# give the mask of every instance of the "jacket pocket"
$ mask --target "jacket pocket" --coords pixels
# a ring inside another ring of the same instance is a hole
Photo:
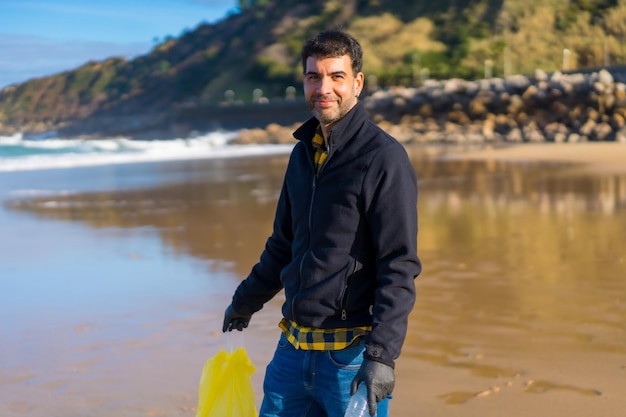
[[[351,291],[354,284],[354,278],[357,273],[363,266],[356,258],[352,258],[350,267],[347,270],[346,276],[344,282],[343,293],[341,299],[341,320],[347,320],[348,316],[348,309]]]
[[[359,369],[363,361],[363,353],[365,350],[364,340],[362,337],[359,341],[348,347],[340,350],[331,350],[327,351],[330,361],[333,365],[339,369],[350,369],[354,370]]]

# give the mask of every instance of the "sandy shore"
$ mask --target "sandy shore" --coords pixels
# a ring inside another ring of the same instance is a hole
[[[0,358],[0,416],[5,417],[31,416],[86,417],[194,416],[200,372],[205,361],[220,349],[232,344],[245,346],[258,371],[252,376],[257,405],[261,403],[264,369],[272,354],[279,333],[280,299],[275,299],[256,315],[243,335],[225,336],[220,331],[223,312],[237,282],[224,278],[211,298],[188,296],[189,301],[172,306],[164,299],[149,309],[133,308],[120,317],[111,315],[76,317],[68,321],[57,320],[53,315],[33,318],[32,328],[22,327],[4,341]],[[447,302],[450,271],[465,275],[464,264],[442,265],[447,259],[428,259],[428,269],[418,283],[419,302],[410,319],[413,329],[396,369],[397,383],[391,410],[393,417],[596,417],[621,417],[626,409],[626,349],[623,342],[626,338],[623,327],[613,325],[626,315],[626,306],[614,287],[606,293],[616,298],[594,320],[578,319],[570,333],[560,333],[531,317],[496,318],[489,336],[498,341],[525,331],[532,335],[546,335],[549,341],[535,351],[515,350],[501,352],[480,346],[480,341],[456,347],[460,339],[436,340],[431,330],[449,324],[451,316],[426,317],[437,303]],[[608,143],[581,143],[577,144],[529,144],[449,152],[429,151],[433,156],[471,160],[548,161],[574,163],[572,169],[593,173],[626,173],[626,144]],[[257,258],[267,226],[264,215],[259,218],[259,229],[230,227],[233,243],[224,250],[238,255],[233,258],[241,269],[235,276],[244,274]],[[120,250],[118,239],[111,239],[111,252],[120,259],[120,271],[127,271],[162,255],[160,248],[148,253],[144,241]],[[199,229],[197,253],[210,257],[223,251],[222,247],[206,247],[206,214],[201,206],[197,212],[185,212],[189,230]],[[564,352],[557,349],[561,340],[587,337],[579,328],[600,339],[585,350]],[[37,226],[38,240],[44,233],[50,233],[50,241],[78,248],[82,241],[55,230],[45,232],[45,227]],[[87,243],[98,248],[94,263],[105,265],[107,243],[95,235]],[[169,225],[150,218],[138,225],[148,224],[166,230]],[[442,302],[427,294],[435,286],[443,295]],[[98,227],[120,226],[112,220],[99,219]],[[188,273],[204,280],[207,270],[199,268]],[[220,214],[226,219],[242,219],[242,212]],[[181,274],[181,263],[171,266],[171,274]],[[242,238],[259,235],[258,242],[248,243]],[[157,201],[148,194],[142,201]],[[85,216],[76,209],[75,217]],[[453,329],[462,332],[466,326]]]
[[[586,142],[577,144],[561,144],[553,143],[527,144],[492,147],[488,147],[478,150],[469,150],[457,152],[451,152],[447,157],[481,160],[537,161],[581,163],[587,169],[597,172],[612,173],[621,173],[626,172],[626,144],[611,142]]]

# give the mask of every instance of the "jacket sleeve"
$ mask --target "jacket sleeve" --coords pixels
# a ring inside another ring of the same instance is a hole
[[[259,261],[252,269],[247,278],[240,283],[233,296],[232,305],[236,312],[243,314],[252,314],[262,308],[264,304],[268,301],[282,289],[282,284],[280,278],[280,272],[291,259],[291,245],[293,238],[290,203],[286,183],[284,181],[277,205],[272,234],[268,239]]]
[[[372,161],[365,178],[364,191],[365,215],[371,231],[376,254],[376,282],[375,302],[373,308],[373,328],[366,341],[365,357],[394,367],[406,335],[409,315],[415,302],[416,294],[414,279],[421,271],[421,265],[417,255],[417,177],[404,148],[400,143],[395,142],[380,150]]]

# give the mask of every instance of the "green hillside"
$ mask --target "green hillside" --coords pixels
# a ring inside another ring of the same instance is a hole
[[[76,69],[8,87],[0,91],[0,133],[5,134],[21,131],[39,132],[61,128],[94,117],[128,117],[168,112],[174,109],[216,105],[225,100],[225,92],[231,90],[230,100],[250,102],[261,94],[270,100],[284,97],[286,87],[296,86],[300,92],[300,47],[303,40],[323,28],[343,27],[359,38],[365,49],[365,72],[370,86],[408,85],[419,83],[424,77],[480,79],[487,72],[499,77],[517,73],[528,74],[539,68],[548,71],[559,70],[566,65],[571,69],[626,63],[626,0],[442,0],[438,1],[362,0],[312,0],[305,3],[293,0],[240,1],[240,11],[215,24],[202,24],[176,38],[171,38],[156,46],[150,53],[129,61],[120,58],[88,63]],[[569,62],[564,62],[563,49],[570,50]]]

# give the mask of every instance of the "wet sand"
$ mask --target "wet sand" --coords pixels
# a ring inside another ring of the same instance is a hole
[[[401,416],[492,417],[511,416],[621,416],[626,408],[626,348],[620,347],[591,353],[583,348],[578,351],[567,351],[554,334],[567,330],[558,328],[546,333],[546,343],[537,343],[537,349],[511,347],[510,352],[465,351],[461,350],[445,358],[418,354],[426,361],[412,361],[410,352],[404,352],[398,363],[397,374],[398,381],[393,406],[394,415]],[[524,163],[531,162],[567,163],[569,168],[561,171],[583,175],[626,174],[626,143],[581,143],[577,144],[528,144],[445,152],[445,159]],[[593,321],[601,328],[599,315],[581,320],[575,327],[581,328]],[[609,334],[624,341],[624,329],[617,328],[607,329]],[[620,275],[626,274],[626,261],[619,261]],[[614,300],[615,304],[623,316],[624,302]],[[496,330],[495,337],[507,338],[508,330],[501,333]],[[576,301],[563,297],[560,302],[571,302],[576,309]],[[430,150],[432,155],[441,155],[440,150]],[[412,319],[419,322],[420,316],[414,312]],[[565,337],[600,337],[588,335],[570,336]],[[512,368],[500,367],[502,363],[509,364]],[[468,372],[454,372],[465,368]],[[428,334],[422,337],[428,341]],[[511,358],[501,360],[510,354]]]
[[[279,331],[280,296],[254,316],[250,326],[243,334],[224,335],[220,332],[223,311],[238,280],[255,262],[271,225],[272,197],[262,204],[262,213],[248,213],[241,227],[225,222],[244,215],[227,207],[211,217],[216,224],[231,224],[229,229],[207,228],[205,209],[194,211],[193,204],[183,212],[186,231],[229,235],[227,246],[212,246],[201,235],[180,240],[168,236],[171,220],[145,219],[133,210],[132,201],[151,201],[150,216],[160,210],[174,210],[168,199],[174,191],[160,190],[157,197],[136,192],[126,197],[127,213],[117,204],[108,217],[83,219],[94,213],[75,211],[37,215],[51,220],[80,221],[96,230],[115,226],[121,235],[151,224],[174,251],[169,254],[171,273],[192,275],[198,279],[217,270],[225,276],[217,284],[210,283],[210,296],[187,295],[173,301],[163,298],[108,312],[85,310],[81,316],[64,317],[34,312],[32,317],[22,317],[0,349],[0,417],[28,416],[93,417],[110,416],[195,416],[198,382],[204,361],[220,349],[243,344],[258,370],[252,377],[258,406],[261,400],[261,387],[265,364],[270,360]],[[392,416],[500,417],[504,416],[621,417],[626,409],[626,348],[624,287],[615,276],[604,284],[599,276],[588,289],[584,283],[544,282],[537,288],[524,273],[532,273],[532,266],[521,267],[519,287],[529,289],[522,307],[512,305],[519,296],[504,299],[498,294],[489,294],[503,267],[486,259],[473,261],[473,252],[450,260],[433,250],[429,240],[420,243],[425,269],[418,281],[418,301],[411,316],[409,334],[396,369],[397,382],[391,407]],[[626,144],[525,145],[461,152],[448,156],[460,160],[577,162],[573,169],[591,174],[626,173]],[[141,241],[121,248],[113,241],[110,250],[100,236],[83,238],[100,247],[105,258],[107,251],[119,251],[123,269],[155,261],[165,249],[147,250]],[[224,258],[224,265],[202,264],[189,272],[181,272],[179,263],[190,264],[181,253],[190,253],[198,259]],[[476,299],[484,304],[480,310],[470,310],[462,303],[482,288],[485,293]],[[623,247],[613,249],[611,262],[626,271]],[[175,187],[177,194],[196,196],[200,192],[195,188]],[[600,305],[585,298],[591,291],[606,295]],[[77,244],[53,230],[57,245]],[[607,230],[607,236],[617,240],[623,232]],[[488,286],[480,287],[483,276],[494,277]],[[422,233],[427,237],[429,225],[421,223]],[[103,203],[110,204],[111,195],[101,195]],[[568,274],[555,271],[546,280]],[[98,201],[100,194],[94,194],[84,201]],[[4,317],[1,325],[11,325],[12,318]],[[282,172],[282,159],[272,169]],[[223,195],[238,194],[237,190],[227,189]],[[261,181],[253,188],[262,195]],[[469,284],[457,288],[459,280]]]
[[[575,144],[561,144],[549,143],[514,145],[498,147],[488,147],[478,150],[470,150],[459,152],[452,152],[449,156],[453,158],[460,158],[480,160],[537,161],[578,163],[582,164],[584,169],[595,172],[608,172],[621,173],[626,172],[626,144],[611,142],[586,142]]]

